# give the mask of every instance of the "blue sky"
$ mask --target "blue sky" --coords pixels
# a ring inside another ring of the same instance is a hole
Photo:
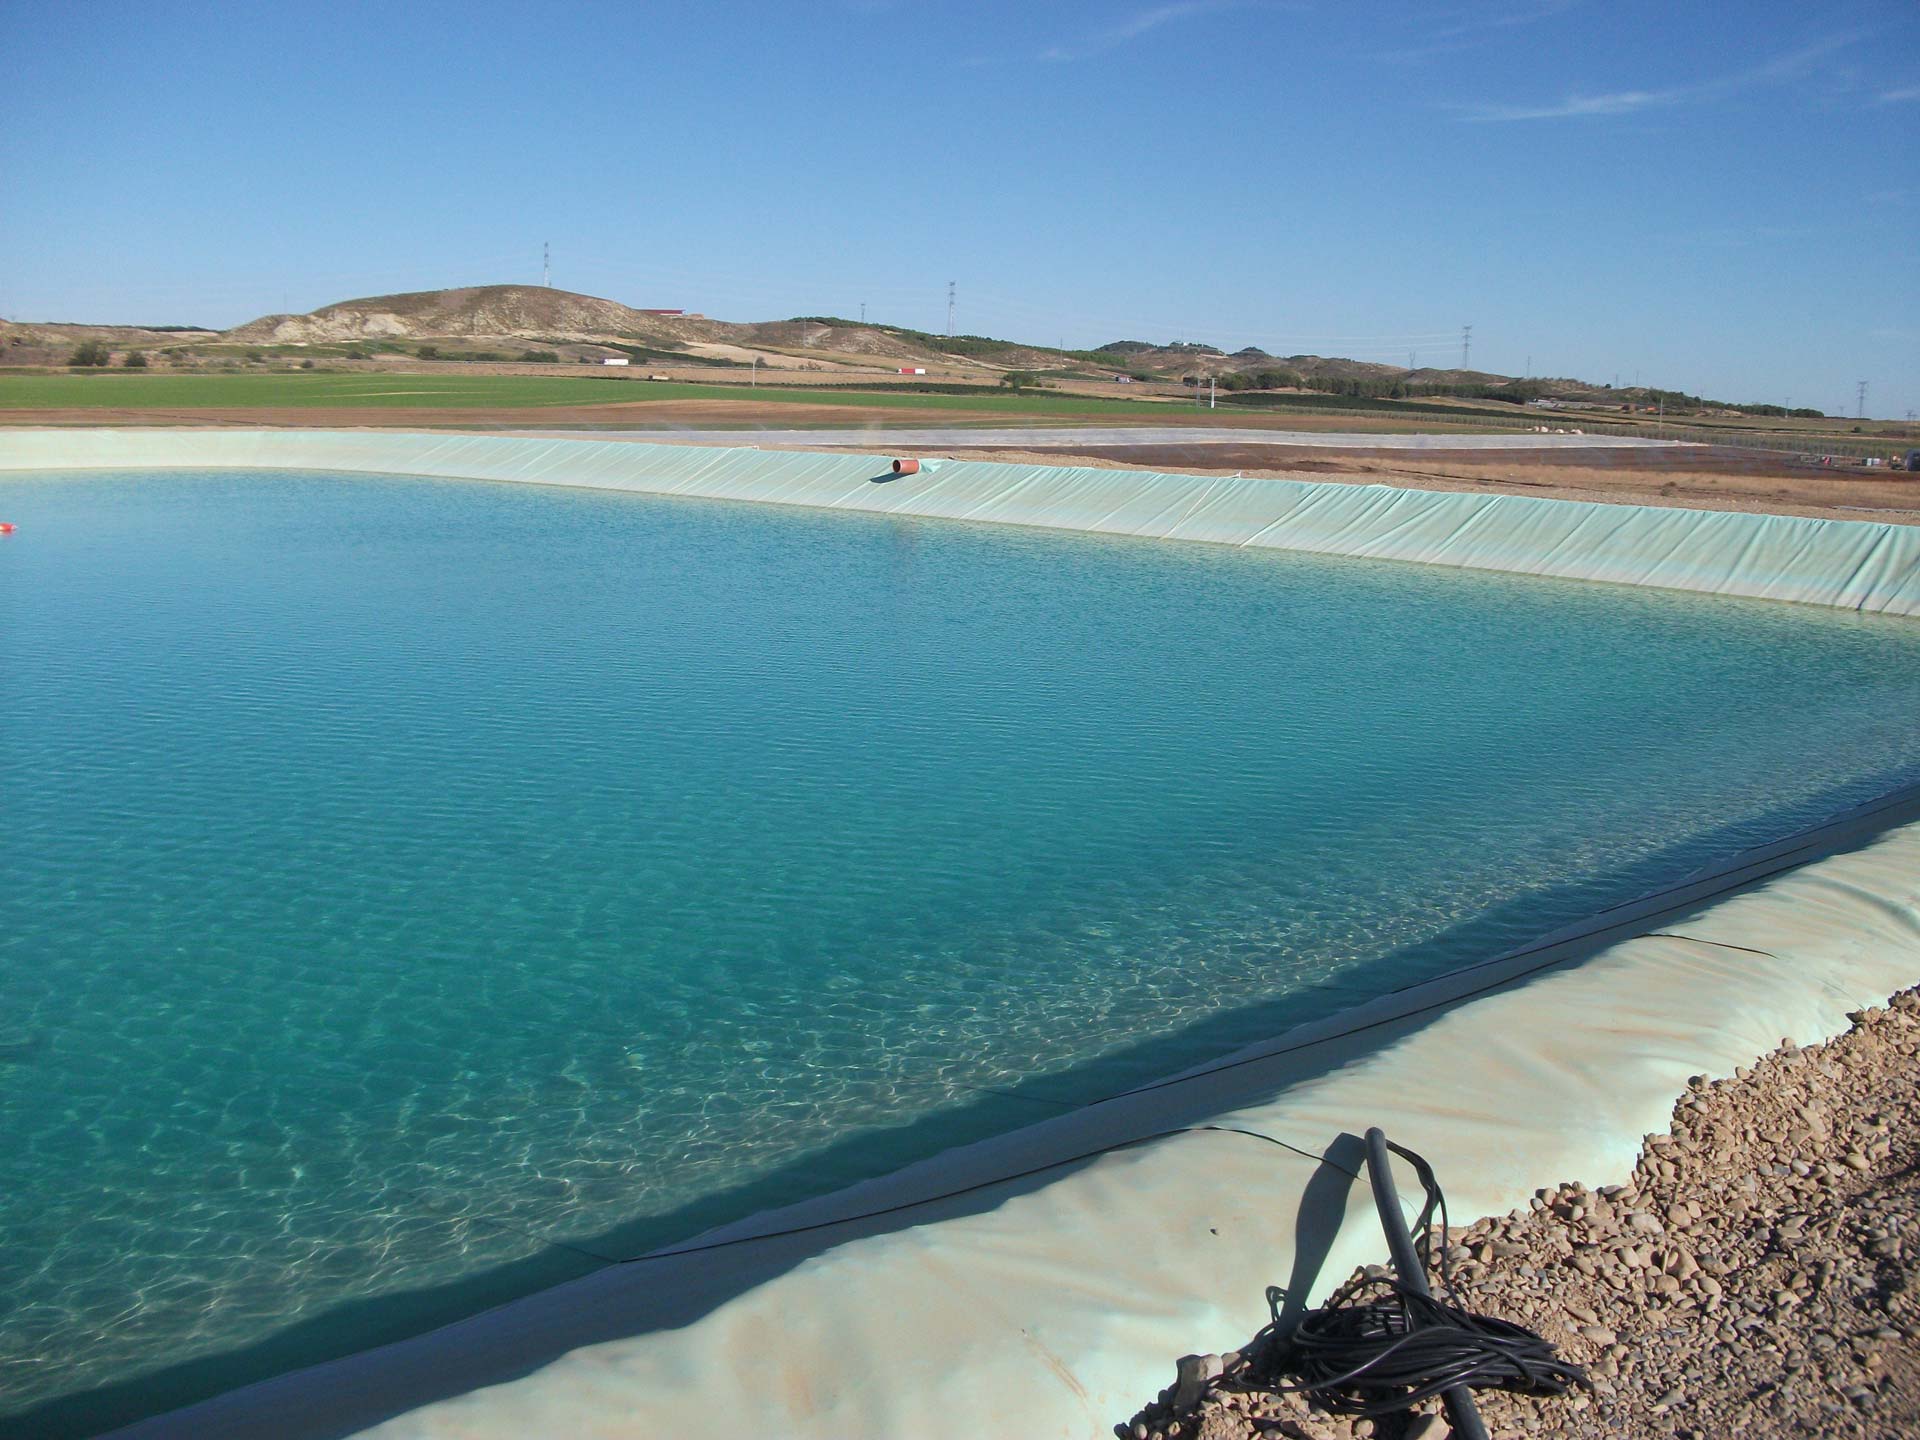
[[[735,320],[830,312],[942,329],[947,281],[957,281],[961,330],[1081,346],[1134,337],[1427,364],[1457,363],[1460,326],[1472,323],[1475,368],[1654,383],[1713,395],[1852,409],[1857,379],[1868,378],[1870,414],[1920,410],[1920,8],[1910,0],[1674,5],[1622,0],[1488,0],[1474,5],[1258,0],[1024,4],[842,0],[754,4],[218,4],[0,0],[0,316],[213,325],[385,291],[539,279],[541,241],[553,242],[555,284],[644,306],[680,306]]]

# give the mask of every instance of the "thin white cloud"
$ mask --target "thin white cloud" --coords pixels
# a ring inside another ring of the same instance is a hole
[[[1442,22],[1429,32],[1425,42],[1381,53],[1375,58],[1390,63],[1405,63],[1468,50],[1492,42],[1501,32],[1543,21],[1564,13],[1576,6],[1582,0],[1534,0],[1532,3],[1492,12],[1479,8],[1453,12],[1458,18],[1447,22],[1444,11],[1439,17]]]
[[[1480,107],[1463,118],[1475,121],[1518,121],[1623,115],[1676,103],[1685,96],[1684,90],[1671,89],[1660,91],[1627,91],[1593,95],[1573,95],[1562,101],[1541,107]]]
[[[1680,86],[1570,95],[1558,101],[1535,105],[1482,105],[1457,108],[1461,119],[1478,124],[1621,116],[1719,99],[1729,95],[1794,78],[1822,58],[1863,38],[1858,32],[1829,37],[1744,72]]]
[[[1138,11],[1129,17],[1074,44],[1053,46],[1041,52],[1037,58],[1047,62],[1066,63],[1091,57],[1118,48],[1164,27],[1231,8],[1238,8],[1245,0],[1177,0],[1169,3]]]
[[[1920,101],[1920,86],[1909,86],[1881,93],[1877,103],[1884,104],[1908,103]]]

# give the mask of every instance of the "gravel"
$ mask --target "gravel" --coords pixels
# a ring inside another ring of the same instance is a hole
[[[1555,1400],[1475,1392],[1494,1440],[1540,1437],[1832,1437],[1920,1435],[1920,1306],[1907,1280],[1920,1241],[1920,989],[1896,995],[1888,1007],[1857,1012],[1846,1035],[1805,1049],[1788,1044],[1726,1081],[1695,1077],[1676,1104],[1669,1133],[1648,1137],[1632,1176],[1592,1192],[1577,1183],[1539,1191],[1526,1209],[1478,1221],[1452,1238],[1455,1281],[1465,1308],[1529,1325],[1589,1370],[1594,1388]],[[1240,1354],[1188,1357],[1176,1368],[1189,1379],[1114,1428],[1121,1440],[1349,1440],[1437,1440],[1449,1433],[1434,1404],[1412,1417],[1350,1421],[1257,1383]]]

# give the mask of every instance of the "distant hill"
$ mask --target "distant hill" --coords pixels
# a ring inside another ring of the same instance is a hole
[[[583,340],[649,334],[661,328],[661,317],[649,316],[614,301],[546,287],[518,285],[498,285],[398,294],[344,301],[301,315],[268,315],[225,332],[227,340],[252,343],[303,343],[432,338],[519,339],[554,337]]]

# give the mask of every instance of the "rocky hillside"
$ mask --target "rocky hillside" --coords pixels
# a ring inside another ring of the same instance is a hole
[[[225,332],[225,341],[252,344],[300,344],[419,340],[631,342],[675,348],[692,344],[821,351],[841,356],[870,356],[885,362],[975,364],[997,369],[1058,365],[1062,353],[973,337],[938,337],[911,330],[826,317],[808,317],[753,323],[732,323],[704,317],[650,313],[602,298],[538,286],[502,285],[380,296],[340,302],[303,315],[268,315]]]
[[[463,338],[485,339],[667,337],[671,327],[667,317],[647,315],[615,301],[539,286],[501,285],[398,294],[339,302],[303,315],[269,315],[227,331],[225,339],[250,343],[319,343],[382,339]]]
[[[49,322],[20,323],[0,320],[0,365],[43,366],[62,364],[76,346],[92,340],[120,353],[135,350],[152,352],[165,346],[218,339],[218,332],[182,327],[105,326]]]

